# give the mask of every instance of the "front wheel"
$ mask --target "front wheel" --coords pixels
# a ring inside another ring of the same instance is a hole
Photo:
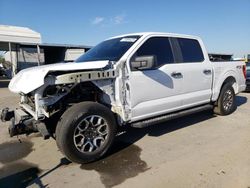
[[[227,83],[222,88],[219,97],[217,101],[217,105],[214,107],[214,111],[216,114],[223,115],[228,115],[235,111],[236,109],[235,93],[233,88],[232,85],[233,84]]]
[[[114,116],[112,112],[106,107],[98,103],[94,102],[83,102],[78,104],[74,105],[65,112],[62,116],[57,126],[56,131],[56,141],[59,148],[64,155],[71,161],[78,163],[86,163],[91,162],[97,160],[103,156],[108,150],[111,146],[114,140],[116,132],[116,125]]]

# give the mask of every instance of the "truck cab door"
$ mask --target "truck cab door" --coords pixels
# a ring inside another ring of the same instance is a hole
[[[195,39],[187,38],[171,38],[172,42],[175,46],[176,51],[174,51],[179,53],[178,65],[181,66],[180,71],[183,77],[182,87],[181,95],[183,108],[185,108],[199,105],[210,102],[212,94],[213,67],[211,62],[204,56],[204,49],[202,49],[201,44],[202,42]]]
[[[132,114],[131,121],[137,121],[143,119],[152,117],[166,113],[170,112],[177,109],[181,106],[181,100],[180,96],[182,81],[182,77],[179,73],[178,68],[174,63],[174,59],[171,46],[170,41],[168,37],[151,37],[146,40],[134,53],[131,58],[128,59],[128,63],[130,66],[129,82],[131,107]]]

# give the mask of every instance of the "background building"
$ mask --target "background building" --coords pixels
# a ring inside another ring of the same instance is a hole
[[[0,50],[4,56],[5,62],[3,66],[9,78],[14,75],[19,71],[29,67],[60,62],[68,62],[73,61],[88,50],[90,49],[90,46],[80,45],[56,44],[42,43],[41,34],[28,28],[24,27],[8,26],[4,25],[0,25]]]

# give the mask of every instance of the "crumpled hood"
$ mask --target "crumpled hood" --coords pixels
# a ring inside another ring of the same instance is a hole
[[[48,65],[46,65],[25,69],[21,71],[13,77],[9,84],[9,90],[15,93],[22,93],[26,94],[38,88],[44,84],[44,79],[46,75],[50,72],[59,71],[66,71],[64,72],[79,70],[79,71],[84,70],[97,69],[101,69],[108,65],[109,62],[110,61],[107,60],[103,61],[86,62],[80,63],[60,63]]]

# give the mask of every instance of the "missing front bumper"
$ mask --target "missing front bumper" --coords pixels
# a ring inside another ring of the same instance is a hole
[[[1,115],[1,120],[4,122],[9,121],[10,123],[8,128],[10,137],[23,134],[30,134],[34,132],[40,132],[44,138],[44,139],[48,139],[50,136],[45,124],[43,122],[37,121],[30,115],[22,109],[17,109],[13,111],[10,111],[9,108],[6,108],[2,110]]]

